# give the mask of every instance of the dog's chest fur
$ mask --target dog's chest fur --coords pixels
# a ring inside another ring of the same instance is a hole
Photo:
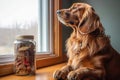
[[[67,39],[67,44],[66,45],[68,53],[72,53],[71,52],[75,54],[75,53],[79,53],[81,50],[81,49],[85,48],[85,47],[87,44],[87,39],[84,39],[84,42],[83,39],[84,38],[86,37],[80,37],[82,36],[77,37],[74,32],[68,40]]]
[[[77,55],[73,57],[75,58],[72,59],[72,64],[71,65],[73,69],[76,69],[82,67],[94,68],[94,62],[93,64],[92,59],[88,58],[82,59],[84,60],[80,59],[79,58]]]
[[[68,57],[72,56],[76,54],[78,54],[84,51],[84,47],[85,49],[88,43],[88,36],[79,36],[81,35],[77,36],[76,37],[76,33],[72,33],[72,34],[68,40],[67,41],[66,48],[67,46]]]
[[[68,50],[67,54],[68,56],[72,61],[72,67],[75,69],[81,66],[77,66],[79,65],[84,66],[88,66],[92,67],[92,64],[89,58],[87,58],[83,60],[83,58],[88,57],[84,55],[87,55],[89,53],[88,50],[88,48],[86,48],[88,43],[87,44],[88,41],[88,37],[87,39],[88,36],[81,37],[83,36],[76,37],[76,35],[74,35],[74,32],[68,40],[67,43],[66,47],[67,45],[67,52]]]

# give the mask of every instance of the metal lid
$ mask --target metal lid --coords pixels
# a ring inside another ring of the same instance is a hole
[[[34,39],[34,36],[32,35],[19,35],[15,38],[18,40],[29,39]]]

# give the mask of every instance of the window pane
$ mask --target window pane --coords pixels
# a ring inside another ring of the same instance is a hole
[[[0,0],[0,38],[1,36],[0,43],[0,55],[5,55],[12,54],[13,56],[14,52],[14,43],[13,45],[16,36],[19,35],[34,35],[35,37],[36,44],[36,48],[37,52],[44,53],[51,53],[52,51],[52,32],[52,13],[52,0]]]
[[[15,36],[18,35],[23,35],[28,34],[33,35],[35,36],[35,40],[37,43],[38,39],[38,0],[0,0],[0,39],[1,37],[0,42],[0,55],[4,55],[13,54],[13,50],[14,50],[13,45],[14,39],[15,41]]]

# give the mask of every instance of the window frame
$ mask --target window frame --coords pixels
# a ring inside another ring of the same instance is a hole
[[[37,69],[43,67],[48,66],[59,63],[64,62],[68,59],[67,58],[66,55],[62,53],[62,29],[61,25],[58,20],[57,18],[56,11],[61,8],[61,0],[53,0],[53,11],[52,9],[53,13],[53,18],[52,22],[53,26],[52,35],[53,33],[52,39],[53,37],[52,41],[53,45],[52,49],[53,47],[53,53],[51,54],[40,54],[36,56],[36,67]],[[0,70],[1,68],[0,72],[0,76],[1,76],[13,73],[14,69],[13,70],[14,64],[14,62],[11,62],[7,63],[1,65],[0,63]]]

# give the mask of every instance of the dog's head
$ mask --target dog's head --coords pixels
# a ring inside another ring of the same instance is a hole
[[[101,22],[100,24],[99,16],[94,12],[96,11],[92,8],[93,7],[85,3],[74,3],[70,8],[66,9],[57,10],[57,13],[59,21],[66,25],[67,26],[69,26],[73,28],[74,29],[80,30],[78,31],[82,34],[87,34],[92,32],[96,30],[97,29],[99,29],[101,32],[103,29]]]

